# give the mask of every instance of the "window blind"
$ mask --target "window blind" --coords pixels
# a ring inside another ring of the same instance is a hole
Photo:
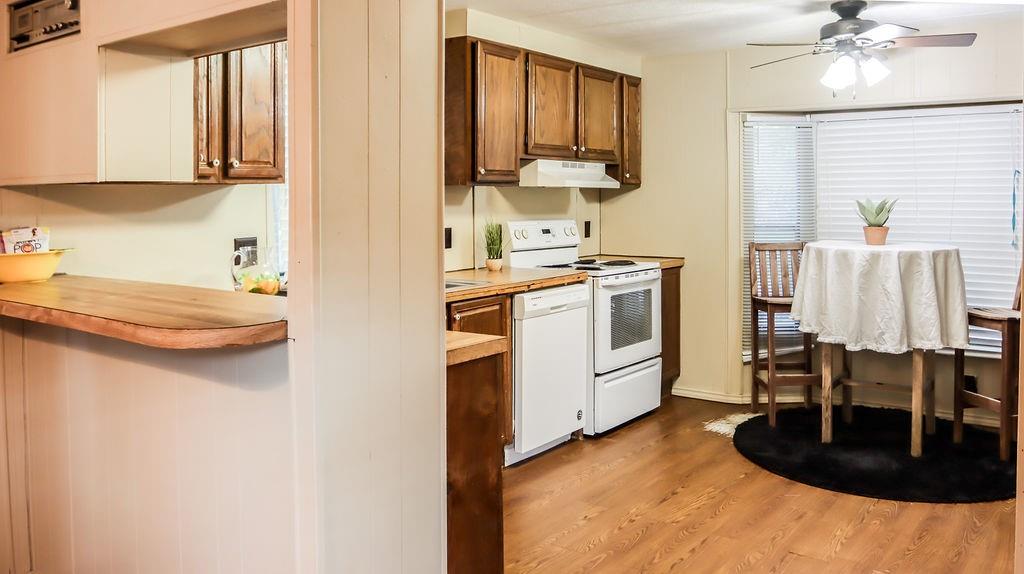
[[[268,256],[273,258],[279,274],[287,280],[289,257],[289,151],[288,127],[289,123],[287,94],[289,90],[287,68],[287,50],[284,55],[283,78],[285,100],[282,104],[283,118],[282,125],[285,133],[284,152],[284,165],[285,179],[284,183],[267,185],[267,191],[269,226],[269,233],[268,242],[272,249]]]
[[[744,267],[743,321],[743,350],[745,361],[750,359],[750,278],[747,246],[752,242],[789,242],[814,240],[816,227],[814,126],[803,115],[797,118],[789,117],[748,115],[744,122],[741,137],[741,209]],[[779,315],[776,322],[777,346],[780,350],[799,346],[801,338],[796,323],[787,316]],[[760,325],[765,325],[766,318],[762,316]],[[763,342],[760,349],[767,349]]]
[[[938,242],[959,246],[965,275],[968,305],[1006,307],[1012,303],[1020,265],[1020,233],[1022,201],[1020,186],[1022,147],[1021,105],[1001,105],[816,115],[817,235],[819,239],[863,240],[862,225],[855,206],[855,199],[899,198],[899,202],[890,218],[890,242]],[[971,330],[971,346],[979,350],[998,350],[999,336],[993,331]]]

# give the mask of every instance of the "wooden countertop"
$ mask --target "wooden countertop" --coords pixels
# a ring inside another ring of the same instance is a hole
[[[506,267],[499,271],[493,272],[483,269],[475,269],[449,272],[445,274],[445,280],[485,281],[482,285],[446,292],[446,302],[451,302],[467,300],[490,296],[524,292],[539,289],[585,282],[589,276],[585,273],[569,269],[533,269],[519,268],[511,269]]]
[[[685,258],[662,257],[648,256],[616,255],[606,254],[599,254],[597,255],[588,255],[582,257],[602,259],[627,259],[639,262],[645,262],[652,261],[661,263],[661,269],[682,268],[685,264]]]
[[[285,340],[287,336],[286,300],[282,297],[173,285],[66,275],[58,275],[45,282],[0,284],[0,315],[106,336],[152,347],[172,349],[203,349],[253,345]]]
[[[508,348],[507,338],[499,335],[490,335],[452,331],[446,331],[446,347],[447,365],[451,366],[506,352]]]

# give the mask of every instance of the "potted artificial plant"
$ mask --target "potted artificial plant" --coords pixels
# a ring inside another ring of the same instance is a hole
[[[502,268],[503,258],[503,227],[501,223],[486,222],[483,229],[484,233],[485,248],[487,253],[487,258],[485,264],[487,269],[491,271],[498,271]]]
[[[889,229],[886,225],[893,208],[898,200],[882,199],[878,204],[874,204],[869,198],[862,201],[856,201],[860,216],[866,224],[863,228],[866,244],[871,245],[885,245]]]

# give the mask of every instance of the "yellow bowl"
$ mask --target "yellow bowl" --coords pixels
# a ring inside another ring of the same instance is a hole
[[[45,252],[22,254],[18,253],[8,254],[0,254],[0,283],[44,281],[50,278],[55,272],[63,254],[71,249],[55,249]]]

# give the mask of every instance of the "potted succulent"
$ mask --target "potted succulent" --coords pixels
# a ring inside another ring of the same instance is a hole
[[[503,238],[503,227],[501,223],[487,222],[483,227],[485,247],[487,254],[487,258],[485,264],[487,269],[491,271],[498,271],[502,268],[504,243]]]
[[[873,203],[869,198],[862,201],[856,201],[860,216],[866,224],[863,228],[866,244],[871,245],[885,245],[889,229],[886,224],[898,199],[893,200],[883,199],[877,204]]]

